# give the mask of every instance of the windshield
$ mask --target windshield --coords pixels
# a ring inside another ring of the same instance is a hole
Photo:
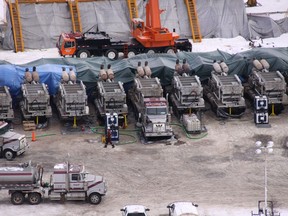
[[[149,107],[151,108],[147,108],[147,115],[165,115],[167,114],[167,110],[166,107],[156,107],[158,108],[154,107],[153,108]]]
[[[8,124],[5,126],[0,127],[0,133],[1,135],[7,133],[5,132],[9,131],[9,125]]]
[[[127,216],[146,216],[146,214],[144,213],[128,213]]]

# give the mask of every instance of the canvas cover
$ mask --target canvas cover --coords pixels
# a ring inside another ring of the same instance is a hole
[[[253,58],[263,58],[267,60],[270,65],[270,71],[278,70],[282,73],[288,73],[288,48],[256,48],[251,50],[232,55],[218,50],[213,52],[201,53],[182,52],[175,54],[167,54],[151,55],[143,54],[127,59],[112,61],[105,57],[99,57],[84,59],[71,58],[43,59],[37,60],[24,65],[16,65],[10,64],[4,61],[0,61],[0,86],[6,85],[10,87],[11,95],[15,98],[20,92],[20,88],[23,81],[25,68],[28,68],[31,72],[34,65],[39,73],[41,82],[47,84],[50,95],[53,95],[57,93],[62,73],[62,67],[67,67],[66,72],[70,66],[76,71],[77,79],[83,81],[86,86],[88,97],[95,90],[101,63],[106,68],[109,63],[115,74],[115,80],[120,81],[124,83],[125,90],[129,89],[134,79],[138,63],[140,60],[143,66],[146,60],[152,71],[152,77],[156,77],[160,78],[161,83],[164,87],[170,85],[173,77],[176,59],[180,59],[180,64],[185,57],[191,68],[191,73],[199,76],[202,81],[210,77],[211,72],[213,69],[212,65],[214,60],[220,61],[223,60],[229,66],[229,74],[238,74],[243,82],[246,80],[252,69],[252,62]]]
[[[55,47],[59,36],[62,32],[72,32],[72,25],[68,3],[52,3],[50,4],[20,4],[20,16],[22,25],[24,44],[25,48],[35,49],[50,48]],[[250,37],[248,25],[248,21],[243,0],[223,0],[219,1],[205,0],[197,0],[197,10],[201,33],[204,38],[218,37],[227,38],[235,37],[240,35],[246,38]],[[83,32],[88,31],[106,31],[111,37],[116,39],[127,40],[130,35],[130,20],[128,8],[126,0],[107,0],[103,1],[85,2],[78,3],[82,25]],[[160,9],[165,10],[161,15],[162,26],[167,27],[170,31],[174,30],[183,37],[191,38],[191,31],[187,13],[187,8],[184,1],[174,0],[159,0]],[[8,25],[3,44],[3,48],[8,49],[14,49],[13,37],[9,12],[7,10],[7,21]],[[148,1],[137,0],[137,5],[139,13],[139,17],[145,20],[145,7]]]

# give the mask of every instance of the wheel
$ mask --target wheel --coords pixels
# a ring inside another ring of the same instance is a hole
[[[130,58],[133,57],[137,54],[136,50],[132,49],[130,50],[129,50],[127,55],[129,59]]]
[[[39,193],[35,192],[31,193],[29,193],[28,198],[28,202],[32,205],[36,205],[40,203],[41,201],[41,195]]]
[[[8,161],[12,161],[15,157],[15,155],[13,151],[11,150],[5,150],[4,155],[4,156]]]
[[[175,54],[175,52],[173,48],[171,47],[167,47],[166,49],[165,47],[164,53],[173,54]]]
[[[77,52],[77,57],[82,58],[89,58],[91,55],[89,51],[87,50],[81,50]]]
[[[147,49],[146,52],[148,54],[154,54],[155,52],[155,50],[151,49]]]
[[[118,59],[118,51],[114,49],[110,49],[105,52],[105,56],[112,60],[114,60]]]
[[[97,193],[93,193],[89,195],[89,202],[92,204],[96,205],[100,203],[101,201],[101,195]]]
[[[13,194],[12,192],[11,199],[12,204],[16,205],[20,205],[24,203],[24,198],[25,198],[23,194],[24,193],[18,192],[14,192]]]

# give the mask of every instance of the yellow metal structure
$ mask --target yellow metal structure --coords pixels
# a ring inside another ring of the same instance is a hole
[[[138,18],[138,11],[137,4],[137,0],[127,0],[129,10],[130,16],[130,20],[132,20],[134,18]]]
[[[186,5],[189,19],[191,31],[192,33],[193,42],[200,42],[202,41],[202,37],[199,25],[198,17],[197,13],[195,0],[184,0]]]
[[[9,8],[10,16],[12,28],[14,42],[15,52],[23,52],[24,50],[24,45],[22,33],[22,29],[21,24],[19,7],[18,2],[17,0],[16,0],[12,2],[11,0],[8,2]]]
[[[78,5],[78,0],[69,0],[68,2],[71,16],[73,32],[82,32],[82,26],[81,22],[80,11]]]

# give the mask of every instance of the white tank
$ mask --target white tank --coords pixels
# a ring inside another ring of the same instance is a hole
[[[38,72],[34,71],[33,70],[32,75],[33,81],[37,82],[41,81],[40,80]]]
[[[221,62],[220,65],[222,69],[222,70],[224,73],[228,73],[229,69],[226,63],[225,62]]]
[[[25,80],[28,82],[32,82],[32,74],[29,72],[25,72]]]
[[[3,184],[36,184],[39,179],[38,171],[36,167],[33,167],[29,165],[23,165],[23,164],[18,166],[12,167],[0,167],[0,185]]]
[[[263,68],[262,64],[258,61],[260,60],[254,59],[253,62],[254,67],[258,70],[262,70]]]
[[[213,64],[214,71],[217,73],[222,73],[221,66],[220,67],[219,63],[215,62]]]
[[[262,65],[264,69],[269,70],[270,66],[268,62],[264,59],[261,59],[260,62]]]
[[[69,80],[69,76],[67,72],[66,71],[62,71],[62,79],[64,82],[68,82]]]
[[[72,70],[71,69],[69,73],[70,79],[72,82],[76,82],[77,78],[75,72]]]

